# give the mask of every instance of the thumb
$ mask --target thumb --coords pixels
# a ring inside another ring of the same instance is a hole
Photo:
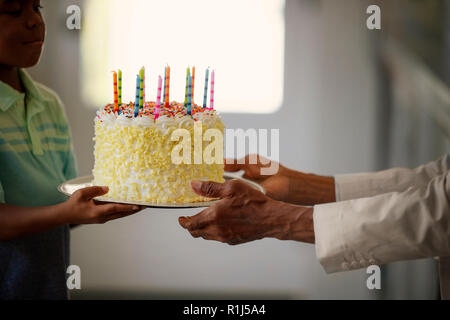
[[[212,197],[221,197],[223,193],[224,188],[224,184],[210,181],[206,181],[194,180],[195,181],[191,181],[191,186],[194,191],[198,194],[202,196],[214,198]]]
[[[107,193],[108,193],[109,189],[107,186],[101,187],[103,186],[91,186],[93,187],[89,187],[78,190],[80,191],[83,198],[89,200],[98,196],[101,196]]]

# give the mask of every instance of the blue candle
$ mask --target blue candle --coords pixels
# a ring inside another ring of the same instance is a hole
[[[192,114],[192,80],[192,76],[189,75],[188,79],[187,96],[187,114],[190,115]]]
[[[139,72],[140,85],[139,100],[139,109],[143,109],[144,105],[144,86],[145,72],[144,67],[142,67]]]
[[[136,98],[135,107],[134,116],[137,117],[139,113],[139,109],[140,91],[140,79],[139,75],[137,75],[136,86]]]
[[[186,74],[186,83],[185,94],[185,98],[184,105],[187,106],[188,94],[188,83],[190,75],[190,69],[188,66]]]
[[[208,90],[209,74],[209,67],[206,71],[205,78],[204,96],[203,104],[203,108],[206,108],[207,106],[207,94]]]

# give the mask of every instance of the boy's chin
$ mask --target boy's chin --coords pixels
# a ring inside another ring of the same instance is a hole
[[[26,59],[20,63],[19,63],[18,67],[21,68],[30,68],[35,66],[39,63],[40,59],[40,55],[37,57],[35,57]]]
[[[42,45],[41,47],[37,47],[30,49],[32,50],[29,49],[25,52],[27,52],[26,56],[21,57],[20,62],[17,67],[24,68],[29,68],[34,66],[38,64],[39,63],[42,51]]]

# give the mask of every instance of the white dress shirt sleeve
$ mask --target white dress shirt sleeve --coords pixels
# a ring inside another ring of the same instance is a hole
[[[335,175],[336,201],[343,201],[353,199],[369,197],[386,193],[403,191],[412,186],[418,187],[425,186],[435,177],[443,174],[450,170],[450,153],[437,160],[413,169],[405,168],[397,168],[371,173],[364,173]]]
[[[374,264],[379,265],[395,261],[440,256],[450,256],[450,171],[441,172],[448,164],[448,155],[433,165],[426,165],[413,170],[419,177],[403,169],[395,169],[387,173],[387,177],[377,176],[375,181],[383,183],[387,186],[393,187],[394,183],[389,181],[389,177],[395,177],[397,182],[401,184],[404,191],[392,192],[366,198],[362,198],[314,206],[314,223],[317,258],[327,272],[334,272],[362,268]],[[362,191],[356,192],[356,181],[348,182],[352,189],[351,193],[344,190],[344,195],[358,195],[379,193],[383,191],[367,178],[362,181]],[[436,176],[425,183],[425,179],[432,176]],[[414,181],[413,186],[406,186],[410,181]],[[406,177],[396,171],[400,170],[405,173]]]

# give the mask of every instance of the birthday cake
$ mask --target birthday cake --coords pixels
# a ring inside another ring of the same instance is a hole
[[[142,103],[142,98],[140,102],[127,104],[110,104],[99,110],[95,119],[95,146],[94,150],[95,160],[93,171],[93,185],[108,186],[110,190],[104,197],[113,201],[148,202],[157,204],[186,203],[211,200],[211,198],[202,197],[193,192],[189,181],[200,180],[223,182],[223,139],[224,125],[218,112],[189,102],[189,106],[174,102],[159,105],[159,101]]]

